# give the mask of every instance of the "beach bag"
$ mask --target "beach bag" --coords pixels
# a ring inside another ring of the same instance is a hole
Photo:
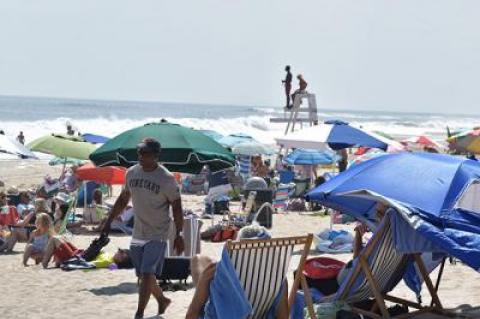
[[[76,256],[64,262],[60,265],[60,268],[65,271],[80,270],[95,269],[95,265],[93,263],[89,262],[80,257]]]
[[[235,226],[231,225],[227,225],[223,227],[221,227],[223,228],[216,232],[212,239],[212,242],[221,242],[229,240],[235,240],[237,236],[238,230],[239,229]]]
[[[187,280],[191,273],[190,264],[190,258],[186,257],[167,257],[165,259],[161,275],[156,278],[160,281],[160,285],[167,290],[173,291],[180,290],[186,290]],[[175,280],[179,282],[177,286],[171,281]]]
[[[86,260],[85,261],[89,262],[94,260],[100,253],[103,247],[104,247],[108,244],[110,240],[107,235],[103,234],[98,238],[94,239],[90,245],[81,255],[81,257]]]

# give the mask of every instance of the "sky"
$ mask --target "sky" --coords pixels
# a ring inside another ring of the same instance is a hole
[[[479,17],[480,1],[448,0],[365,0],[261,1],[190,0],[178,1],[146,0],[142,1],[110,0],[2,0],[0,6],[0,95],[13,95],[203,103],[269,106],[282,106],[284,102],[281,80],[284,76],[284,65],[291,64],[294,75],[302,73],[309,84],[308,91],[316,93],[319,107],[360,110],[476,113],[480,99],[480,21]]]

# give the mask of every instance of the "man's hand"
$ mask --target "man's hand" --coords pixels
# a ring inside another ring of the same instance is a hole
[[[178,255],[182,254],[185,248],[184,240],[183,236],[179,235],[177,235],[174,241],[174,248],[177,254]]]

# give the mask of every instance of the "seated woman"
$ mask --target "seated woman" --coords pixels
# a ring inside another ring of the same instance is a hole
[[[31,234],[27,245],[26,245],[23,257],[23,265],[28,267],[28,261],[30,258],[34,259],[35,263],[38,264],[41,262],[47,244],[53,233],[52,222],[50,216],[44,213],[40,213],[36,219],[36,228]]]
[[[30,220],[34,217],[35,213],[33,211],[29,213],[22,220],[20,217],[15,206],[8,205],[7,195],[4,191],[0,191],[0,227],[11,230],[11,233],[6,244],[1,248],[8,252],[11,252],[18,241],[23,242],[28,241],[30,233],[34,229],[25,227],[30,224]]]
[[[210,284],[214,277],[217,263],[212,259],[206,256],[197,255],[192,258],[191,263],[191,272],[192,280],[196,288],[195,292],[186,314],[186,319],[197,319],[202,318],[204,312],[204,308],[209,298],[210,294],[209,290]],[[242,228],[239,234],[239,239],[256,239],[260,238],[265,239],[270,238],[270,235],[264,227],[253,225]],[[282,292],[281,299],[276,311],[276,318],[281,319],[289,319],[288,304],[288,297],[287,286],[286,284]]]

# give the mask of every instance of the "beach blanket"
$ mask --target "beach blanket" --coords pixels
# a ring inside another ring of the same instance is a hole
[[[314,238],[313,242],[316,250],[320,252],[335,254],[336,253],[351,253],[353,249],[353,236],[348,232],[343,230],[339,231],[333,230],[324,230],[318,234],[314,234]]]

